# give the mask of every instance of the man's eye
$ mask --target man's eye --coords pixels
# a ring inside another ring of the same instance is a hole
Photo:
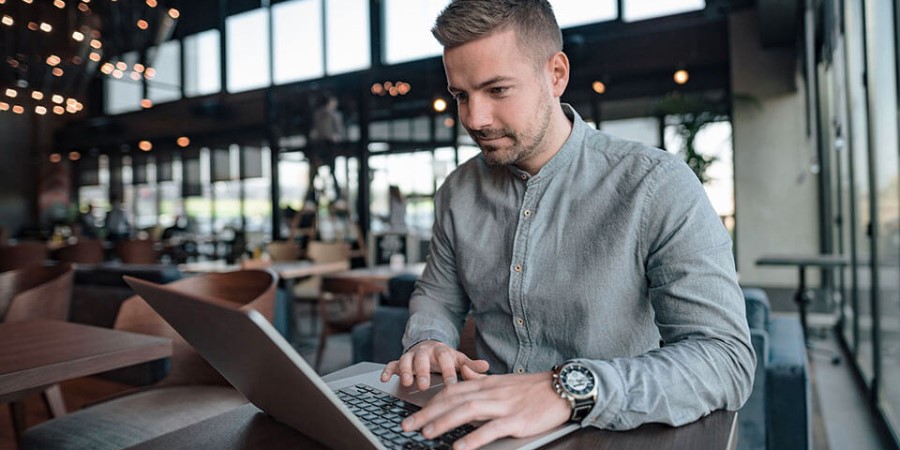
[[[457,93],[453,95],[453,99],[457,102],[462,102],[466,100],[467,99],[467,95],[464,93]]]
[[[493,94],[501,94],[505,93],[508,89],[508,87],[494,87],[490,88],[490,93]]]

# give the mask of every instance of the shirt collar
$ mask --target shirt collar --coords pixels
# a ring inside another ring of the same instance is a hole
[[[533,176],[513,165],[507,166],[517,178],[527,181],[550,177],[562,167],[564,167],[574,158],[578,151],[577,149],[582,148],[586,133],[587,126],[579,115],[572,106],[566,103],[562,103],[561,106],[565,115],[573,124],[572,130],[568,138],[558,152]]]

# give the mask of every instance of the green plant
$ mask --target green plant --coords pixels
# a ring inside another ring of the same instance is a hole
[[[682,137],[681,148],[678,152],[698,178],[704,184],[711,180],[706,173],[707,169],[718,159],[714,156],[705,156],[697,152],[695,145],[696,137],[703,128],[712,123],[727,120],[729,116],[727,106],[722,102],[716,102],[702,96],[674,93],[668,95],[657,104],[656,114],[662,116],[673,116],[679,121],[676,125],[678,134]]]

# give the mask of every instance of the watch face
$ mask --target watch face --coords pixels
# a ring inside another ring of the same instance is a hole
[[[585,396],[592,392],[594,388],[595,380],[593,373],[587,367],[576,364],[571,364],[563,367],[559,375],[561,385],[570,393],[575,396]]]

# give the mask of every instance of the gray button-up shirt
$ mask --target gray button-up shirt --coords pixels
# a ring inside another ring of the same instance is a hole
[[[534,176],[513,167],[490,167],[480,155],[460,166],[435,194],[436,218],[428,263],[412,297],[404,347],[430,338],[456,347],[466,314],[471,310],[476,322],[476,349],[495,374],[545,371],[568,359],[580,359],[598,373],[599,399],[583,424],[612,429],[629,429],[651,421],[681,426],[718,409],[740,409],[752,388],[755,359],[746,322],[743,296],[737,284],[730,238],[710,204],[696,176],[676,157],[658,149],[608,136],[587,126],[569,105],[563,106],[574,127],[562,149]]]

